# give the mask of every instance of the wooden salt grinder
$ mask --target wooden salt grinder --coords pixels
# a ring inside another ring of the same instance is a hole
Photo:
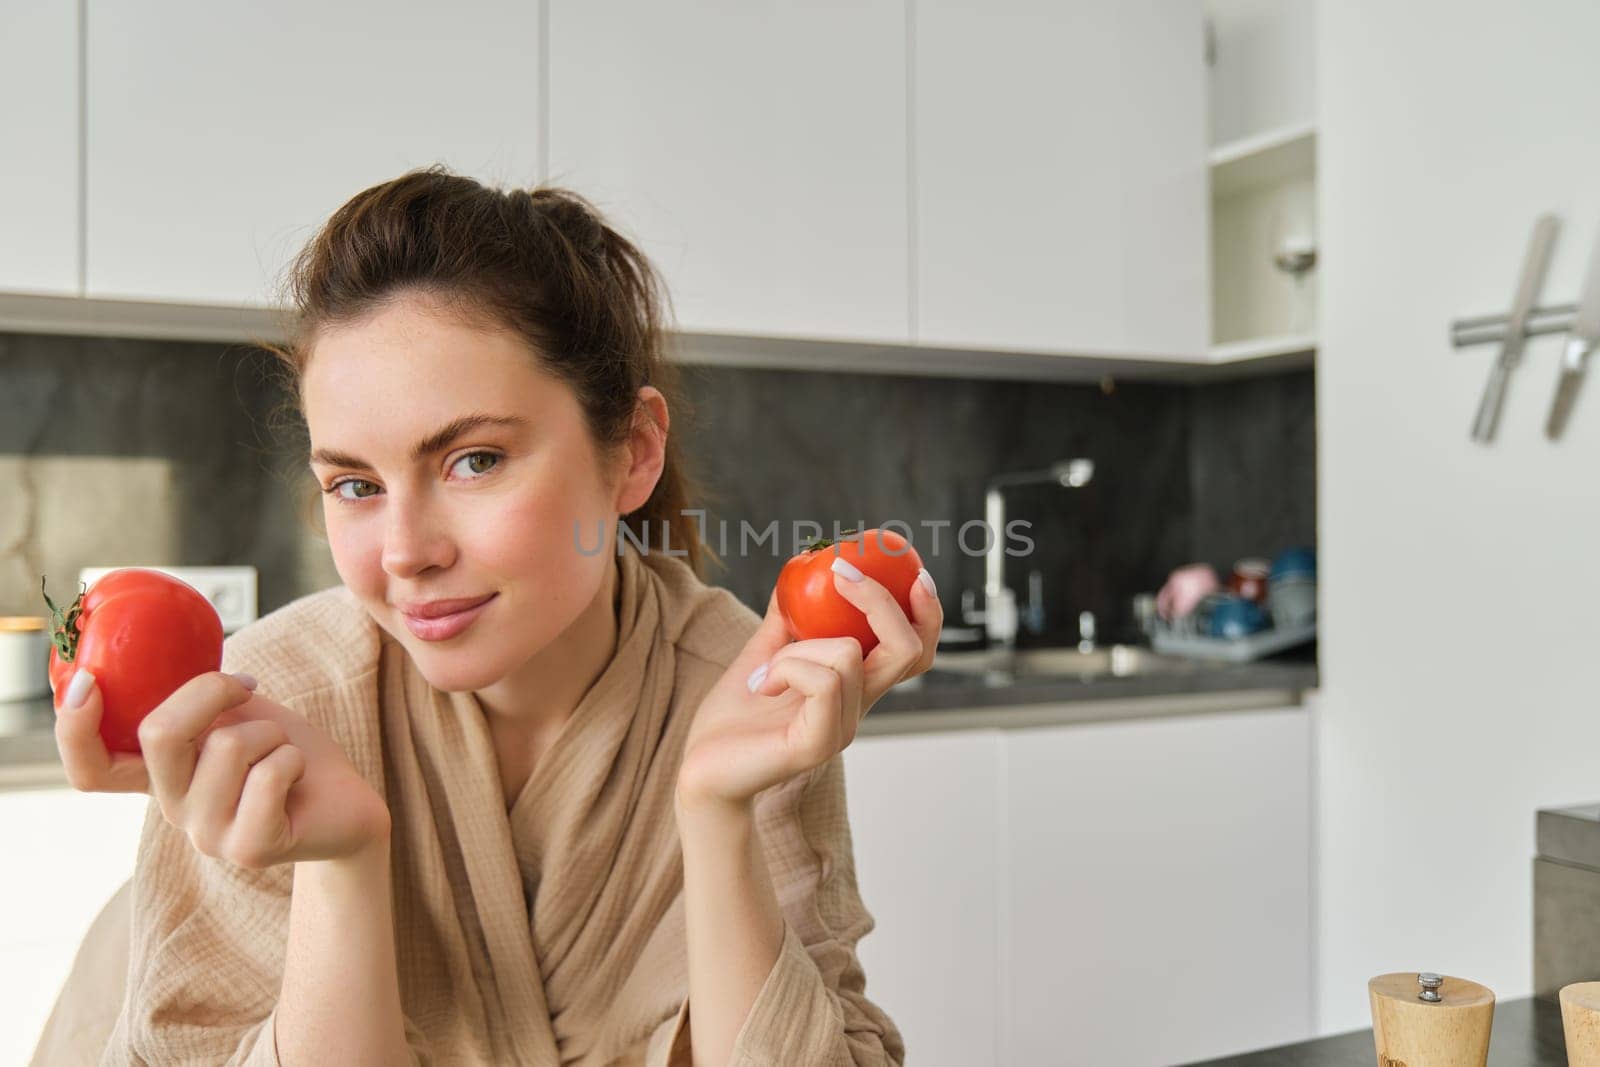
[[[1568,1063],[1570,1067],[1600,1067],[1600,982],[1571,983],[1562,987],[1559,994]]]
[[[1369,994],[1378,1067],[1486,1067],[1495,999],[1491,989],[1468,980],[1443,976],[1430,972],[1404,972],[1378,976],[1369,981]]]

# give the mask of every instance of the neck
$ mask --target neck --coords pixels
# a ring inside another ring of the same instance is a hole
[[[491,724],[521,733],[545,734],[560,730],[615,654],[618,632],[618,609],[620,586],[617,561],[614,556],[599,590],[577,619],[553,642],[505,678],[475,693]]]

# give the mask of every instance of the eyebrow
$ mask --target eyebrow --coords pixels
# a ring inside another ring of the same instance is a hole
[[[529,421],[521,416],[497,415],[479,412],[461,416],[416,443],[411,450],[411,461],[415,463],[446,448],[459,437],[474,430],[492,426],[497,427],[528,428]],[[369,463],[350,454],[331,449],[319,448],[310,453],[310,463],[374,470]]]

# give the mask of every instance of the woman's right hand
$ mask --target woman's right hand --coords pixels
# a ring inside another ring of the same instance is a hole
[[[156,798],[167,821],[185,833],[199,852],[257,871],[277,864],[349,857],[387,838],[391,816],[381,796],[359,775],[340,746],[295,711],[254,693],[255,680],[218,671],[195,676],[155,708],[138,727],[142,754],[109,753],[98,731],[103,706],[98,686],[92,685],[80,704],[71,707],[72,685],[57,711],[56,738],[70,785],[86,792],[148,792]]]

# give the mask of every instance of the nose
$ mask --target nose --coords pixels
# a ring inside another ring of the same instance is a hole
[[[423,496],[415,494],[402,495],[391,493],[388,503],[382,558],[383,569],[395,577],[409,578],[433,568],[446,568],[454,561],[455,549],[446,518],[433,508]]]

